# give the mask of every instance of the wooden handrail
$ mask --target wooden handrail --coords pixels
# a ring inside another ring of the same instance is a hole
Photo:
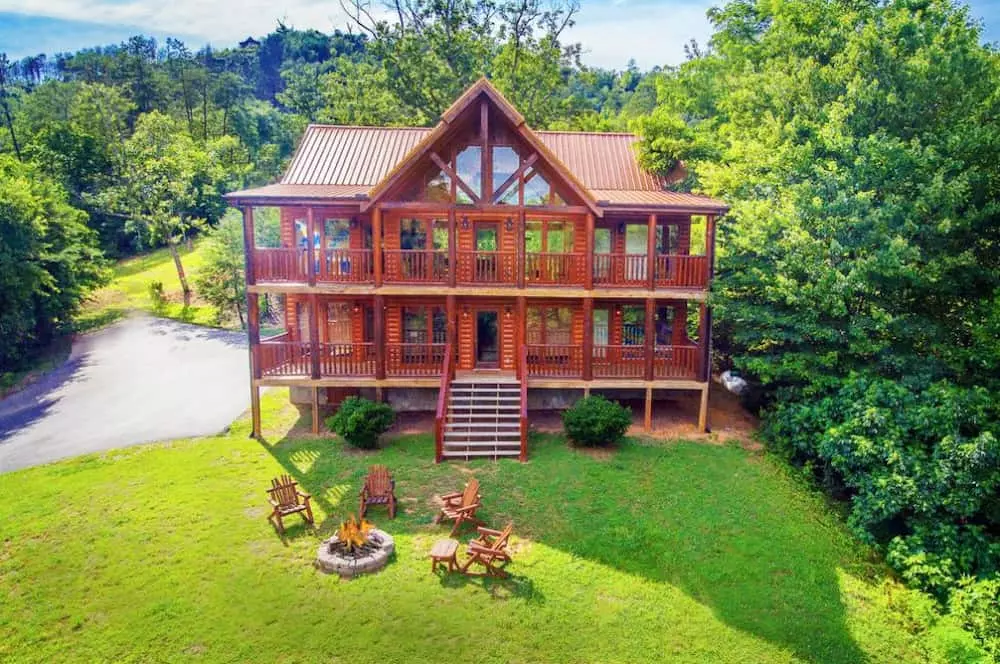
[[[527,456],[527,435],[528,431],[527,398],[528,371],[527,364],[527,345],[522,345],[520,351],[521,382],[520,385],[520,453],[519,460],[525,463]]]
[[[443,458],[443,443],[447,403],[453,369],[453,359],[452,346],[449,342],[445,347],[445,351],[435,420],[435,463],[441,462]]]

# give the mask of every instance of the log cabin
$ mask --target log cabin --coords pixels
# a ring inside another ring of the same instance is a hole
[[[533,408],[560,408],[592,390],[643,394],[647,429],[655,396],[677,389],[700,393],[699,428],[708,430],[707,402],[711,368],[711,312],[705,301],[712,281],[716,219],[727,210],[720,200],[667,190],[668,179],[643,170],[637,159],[635,135],[618,133],[533,131],[514,107],[484,77],[447,108],[433,129],[309,125],[280,183],[227,194],[229,203],[243,211],[246,262],[253,432],[260,436],[260,387],[290,386],[293,401],[312,403],[313,428],[318,431],[320,407],[357,393],[388,401],[399,410],[434,410],[436,459],[510,456],[526,459],[529,401]],[[257,246],[253,211],[266,207],[280,208],[280,246]],[[262,339],[260,323],[261,298],[278,295],[283,303],[284,333]]]

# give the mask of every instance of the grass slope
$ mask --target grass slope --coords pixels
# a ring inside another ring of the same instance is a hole
[[[163,248],[152,252],[121,261],[115,264],[111,283],[93,293],[77,317],[76,325],[79,331],[91,330],[114,321],[135,310],[146,311],[159,316],[205,325],[216,325],[216,309],[198,299],[196,294],[191,306],[184,308],[181,286],[172,257],[167,249]],[[190,287],[194,290],[197,276],[205,261],[204,240],[196,240],[192,251],[182,247],[181,258]],[[163,284],[166,303],[157,308],[150,297],[148,285],[157,280]]]
[[[630,441],[612,455],[596,456],[572,450],[557,436],[534,437],[529,464],[507,461],[433,464],[430,436],[406,436],[371,454],[344,449],[339,441],[308,436],[282,390],[264,395],[268,443],[249,441],[244,420],[223,436],[135,447],[3,475],[0,488],[4,517],[0,524],[0,662],[270,661],[275,662],[906,662],[924,661],[924,648],[895,607],[902,590],[846,531],[818,496],[802,488],[766,456],[731,446]],[[497,527],[513,518],[517,535],[511,580],[495,582],[431,575],[427,551],[448,529],[432,525],[435,495],[458,488],[472,472],[482,481],[486,520]],[[402,506],[395,522],[376,509],[371,518],[396,536],[396,558],[381,573],[344,582],[312,568],[316,547],[337,521],[356,508],[357,489],[369,463],[385,463],[394,471]],[[265,521],[264,489],[269,478],[288,470],[316,497],[319,533],[310,532],[294,517],[284,540]]]

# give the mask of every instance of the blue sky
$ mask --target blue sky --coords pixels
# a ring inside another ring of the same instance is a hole
[[[267,34],[280,19],[290,26],[328,31],[347,25],[337,0],[101,0],[0,0],[0,50],[15,58],[33,54],[75,50],[84,47],[119,42],[138,32],[162,39],[170,35],[181,39],[194,49],[208,42],[218,47],[228,46],[248,36]],[[582,0],[582,8],[577,24],[566,37],[583,44],[586,64],[621,68],[633,57],[641,68],[680,62],[683,58],[683,44],[692,38],[704,43],[711,32],[704,12],[716,2],[701,0]],[[985,39],[1000,42],[1000,0],[971,0],[973,16],[986,21]]]

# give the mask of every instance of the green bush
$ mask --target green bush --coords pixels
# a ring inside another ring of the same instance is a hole
[[[631,410],[601,396],[590,396],[577,401],[571,408],[563,412],[562,416],[565,432],[574,443],[584,446],[606,446],[615,444],[621,440],[631,423]]]
[[[390,406],[358,397],[349,397],[343,401],[337,412],[326,420],[327,427],[345,439],[349,444],[362,449],[374,449],[377,445],[378,438],[383,433],[393,424],[395,417],[394,413]]]
[[[977,579],[970,577],[965,577],[958,582],[949,602],[949,609],[953,617],[961,623],[963,627],[973,633],[986,650],[1000,662],[1000,576],[989,579]]]

